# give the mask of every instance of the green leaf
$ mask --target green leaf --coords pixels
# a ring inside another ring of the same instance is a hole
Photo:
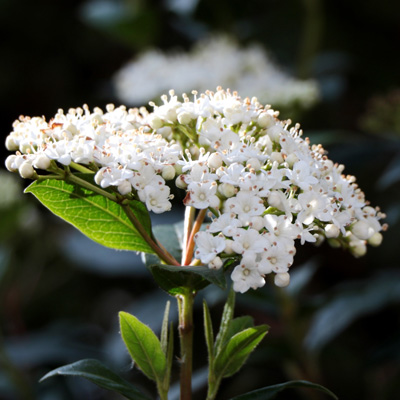
[[[132,358],[136,364],[146,376],[158,383],[163,381],[166,370],[166,357],[161,347],[161,343],[151,329],[140,321],[135,317],[125,312],[119,312],[121,334],[125,344]]]
[[[155,265],[149,265],[148,267],[158,285],[164,290],[172,296],[185,293],[188,287],[189,288],[196,292],[202,289],[212,283],[222,288],[226,288],[226,281],[223,269],[216,270],[203,266],[176,266],[157,264]]]
[[[250,354],[264,337],[270,326],[264,325],[248,328],[243,331],[238,333],[231,338],[221,350],[219,354],[216,357],[214,366],[214,370],[217,377],[222,378],[231,376],[239,370],[245,362]]]
[[[204,325],[205,336],[206,342],[209,358],[209,361],[210,367],[213,362],[214,356],[214,336],[212,322],[209,309],[207,304],[205,300],[203,300]]]
[[[71,224],[91,239],[100,244],[113,249],[139,251],[153,253],[153,251],[140,235],[118,204],[107,198],[75,184],[53,179],[41,181],[34,181],[24,192],[32,193],[41,203],[58,216]],[[130,205],[133,212],[148,233],[152,232],[148,212],[145,206],[139,201],[131,201]]]
[[[101,387],[118,393],[131,400],[149,400],[150,398],[141,393],[138,389],[109,369],[97,360],[91,359],[87,359],[63,366],[47,373],[40,381],[41,382],[51,377],[60,375],[69,376],[78,376],[87,379]]]
[[[225,343],[228,331],[229,326],[233,318],[235,302],[235,291],[231,288],[226,302],[224,308],[221,320],[219,331],[216,338],[215,347],[215,351],[214,353],[217,357],[220,352],[224,343]]]
[[[280,392],[286,389],[295,388],[307,388],[314,389],[320,391],[337,400],[338,398],[336,395],[326,388],[320,385],[312,383],[307,381],[301,380],[291,381],[284,383],[270,386],[263,388],[232,398],[231,400],[268,400],[272,399]]]
[[[232,319],[229,325],[225,340],[223,344],[224,344],[231,339],[230,338],[237,334],[238,333],[246,329],[254,326],[254,322],[252,317],[248,316],[241,316],[243,317],[239,317]]]

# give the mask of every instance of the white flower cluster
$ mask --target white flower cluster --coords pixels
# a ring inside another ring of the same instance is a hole
[[[123,195],[136,196],[153,212],[160,213],[171,209],[169,181],[187,192],[183,204],[200,210],[209,208],[215,217],[206,229],[195,234],[195,258],[211,268],[220,269],[226,260],[234,260],[237,264],[231,275],[235,290],[242,292],[264,286],[266,274],[275,273],[275,285],[286,286],[290,281],[289,271],[296,251],[295,243],[316,242],[326,237],[333,245],[348,248],[356,257],[366,253],[366,244],[379,245],[382,239],[381,231],[386,228],[379,223],[384,214],[369,205],[353,176],[343,175],[343,166],[330,161],[321,145],[309,145],[308,139],[303,139],[299,125],[290,128],[291,121],[279,121],[277,112],[260,104],[256,98],[241,98],[235,93],[218,88],[215,93],[209,91],[198,96],[196,91],[192,102],[185,94],[181,102],[171,90],[170,97],[162,96],[163,106],[152,105],[153,111],[108,107],[106,114],[96,108],[92,114],[87,107],[71,110],[66,115],[60,110],[53,120],[48,123],[42,118],[19,118],[6,142],[8,150],[18,150],[16,155],[9,156],[6,162],[8,170],[18,170],[23,177],[33,177],[36,169],[48,169],[52,159],[63,165],[74,163],[83,164],[96,171],[95,182],[103,188],[114,187]]]
[[[319,94],[318,86],[315,80],[299,80],[282,71],[270,58],[261,46],[253,45],[246,48],[240,48],[233,40],[220,36],[201,41],[188,53],[180,52],[166,54],[156,50],[150,50],[142,54],[135,60],[130,61],[118,71],[114,79],[117,96],[125,103],[136,105],[158,98],[172,87],[179,93],[185,92],[195,89],[201,92],[218,85],[236,90],[243,96],[256,96],[261,103],[284,107],[296,103],[303,108],[308,108],[317,101]]]

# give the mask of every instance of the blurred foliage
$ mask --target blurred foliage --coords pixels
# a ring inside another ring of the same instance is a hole
[[[0,122],[4,139],[18,115],[53,115],[59,107],[68,108],[88,103],[91,108],[115,101],[110,78],[114,72],[139,51],[150,47],[186,49],[209,32],[221,32],[233,35],[243,44],[255,41],[270,49],[280,63],[296,76],[317,78],[322,88],[322,101],[299,117],[306,134],[314,142],[321,141],[330,153],[330,158],[346,165],[346,173],[354,174],[373,205],[378,204],[387,214],[390,227],[381,247],[370,249],[366,257],[357,259],[324,243],[318,248],[307,245],[298,250],[291,285],[285,291],[272,286],[238,297],[237,315],[252,315],[256,324],[268,324],[272,329],[241,373],[223,383],[219,399],[223,400],[257,388],[291,379],[305,379],[322,384],[337,394],[340,399],[391,400],[400,396],[400,344],[398,239],[400,235],[400,144],[398,115],[400,82],[396,40],[400,27],[400,3],[384,0],[377,5],[374,1],[318,0],[257,0],[250,2],[235,0],[124,0],[119,1],[39,0],[3,0],[0,4],[0,25],[2,60],[0,64]],[[100,248],[38,206],[32,196],[22,195],[22,189],[29,184],[0,170],[0,398],[5,400],[28,399],[52,400],[89,399],[118,399],[109,393],[79,379],[53,379],[38,385],[38,379],[51,369],[84,358],[98,358],[129,379],[141,376],[132,368],[118,333],[117,312],[129,311],[157,331],[160,327],[166,295],[158,289],[137,255]],[[198,390],[194,400],[204,398],[206,347],[196,345],[194,386]],[[211,308],[211,316],[219,316],[226,292],[210,286],[203,293]],[[323,399],[323,394],[295,391],[280,395],[278,399]],[[201,301],[199,297],[195,317],[195,343],[203,343]],[[165,223],[177,222],[180,210],[170,215]],[[141,377],[141,384],[151,392],[151,383]],[[290,117],[293,110],[283,110],[282,117]],[[178,398],[176,385],[171,394],[171,400]],[[4,160],[6,151],[3,147],[0,151]]]

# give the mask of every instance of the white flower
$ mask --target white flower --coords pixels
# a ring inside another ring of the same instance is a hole
[[[242,227],[242,223],[236,218],[234,213],[225,213],[214,219],[212,223],[208,226],[207,230],[212,233],[216,233],[221,232],[226,236],[231,237],[235,234],[237,228]]]
[[[287,247],[281,242],[277,242],[276,244],[269,247],[266,251],[261,254],[261,259],[258,263],[258,267],[259,271],[263,274],[268,274],[272,272],[278,273],[282,273],[287,272],[289,268],[293,262],[293,254],[287,251]]]
[[[239,265],[235,267],[231,274],[231,278],[233,282],[233,289],[238,292],[243,293],[251,288],[255,289],[264,286],[265,282],[264,278],[260,274],[257,268],[257,264],[254,255],[245,255],[242,259]]]
[[[213,181],[207,181],[203,183],[193,182],[188,185],[188,193],[184,201],[185,205],[194,207],[198,209],[204,209],[209,207],[218,208],[219,204],[219,199],[216,195],[217,189],[217,184]]]
[[[233,240],[231,247],[236,253],[244,255],[245,254],[255,254],[260,253],[266,250],[269,245],[269,241],[256,230],[251,228],[247,229],[237,228],[232,238]]]
[[[225,204],[225,208],[226,212],[232,212],[237,214],[239,220],[244,224],[248,224],[253,216],[258,216],[262,214],[265,210],[262,199],[255,194],[251,192],[244,191],[240,191],[237,195],[226,200]]]
[[[202,263],[207,264],[211,262],[216,256],[224,251],[226,243],[224,238],[219,236],[214,236],[207,232],[201,231],[195,234],[195,241],[197,248],[195,252],[195,256],[200,259]]]

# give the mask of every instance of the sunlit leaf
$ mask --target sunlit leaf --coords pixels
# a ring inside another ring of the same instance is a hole
[[[31,193],[45,206],[56,215],[73,225],[91,239],[100,244],[114,249],[138,251],[153,253],[153,251],[134,227],[118,204],[105,197],[74,184],[58,180],[50,179],[42,181],[34,181],[24,192]],[[130,203],[131,209],[142,225],[149,233],[151,228],[148,211],[141,202],[135,201]]]

